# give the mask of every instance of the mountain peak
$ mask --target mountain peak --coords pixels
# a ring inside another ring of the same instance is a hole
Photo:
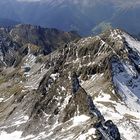
[[[140,42],[135,39],[130,35],[119,29],[112,29],[104,32],[96,36],[81,38],[73,36],[67,32],[60,31],[56,29],[49,29],[28,25],[18,25],[9,31],[0,34],[1,44],[1,55],[0,59],[1,65],[0,84],[1,88],[0,92],[1,98],[0,102],[1,114],[0,129],[2,133],[0,137],[4,136],[6,137],[10,135],[12,137],[17,131],[17,137],[12,139],[30,139],[59,139],[73,139],[77,140],[82,139],[99,139],[120,140],[131,139],[136,140],[140,138],[139,131],[140,109],[139,89],[140,67],[139,69],[140,61],[139,48]],[[56,44],[57,40],[64,42],[60,46],[45,54],[38,52],[43,46],[39,45],[40,35],[44,35],[42,39],[49,41],[53,44],[53,40]],[[49,38],[52,34],[54,38]]]

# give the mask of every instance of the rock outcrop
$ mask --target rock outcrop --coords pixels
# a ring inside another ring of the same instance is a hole
[[[118,29],[114,29],[103,33],[97,36],[84,38],[77,40],[77,37],[72,41],[55,49],[47,55],[42,54],[41,52],[29,51],[24,48],[24,44],[18,44],[22,55],[21,59],[18,65],[8,66],[1,69],[0,82],[0,113],[0,129],[1,133],[0,136],[13,136],[16,132],[18,137],[14,140],[22,139],[27,140],[34,140],[38,139],[45,140],[62,140],[66,139],[73,140],[89,139],[106,140],[123,140],[130,139],[137,140],[140,138],[139,117],[139,69],[139,42],[123,31]],[[20,42],[22,43],[29,39],[19,37],[24,40]],[[15,32],[14,35],[19,34]]]

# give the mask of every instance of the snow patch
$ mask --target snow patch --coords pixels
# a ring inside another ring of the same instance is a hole
[[[55,73],[57,74],[51,74],[50,76],[54,81],[59,77],[59,73]]]
[[[4,99],[5,98],[0,98],[0,102],[2,102]]]
[[[75,116],[73,119],[73,123],[74,125],[78,125],[90,119],[90,117],[85,115],[81,115],[79,116]]]
[[[93,140],[92,139],[93,138],[96,138],[95,134],[95,130],[97,129],[94,128],[90,128],[92,129],[89,129],[87,133],[83,134],[82,134],[76,139],[79,140],[87,140],[88,137],[88,140],[89,140]],[[90,138],[91,135],[93,137],[90,139]]]
[[[123,37],[124,37],[129,46],[130,47],[135,50],[137,50],[140,54],[140,42],[135,39],[129,35],[125,33],[123,33]]]
[[[63,86],[61,87],[62,91],[66,91],[66,90]]]
[[[0,139],[3,140],[23,140],[21,138],[22,132],[20,131],[16,131],[12,133],[9,134],[3,131],[0,133]]]

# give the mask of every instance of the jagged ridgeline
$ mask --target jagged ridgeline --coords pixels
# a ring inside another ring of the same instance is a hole
[[[38,56],[36,55],[42,54],[46,55],[50,53],[66,43],[67,43],[75,39],[79,39],[81,37],[75,32],[66,32],[60,31],[56,29],[42,28],[38,26],[24,25],[18,25],[12,28],[1,28],[0,31],[0,39],[1,47],[0,45],[1,52],[1,56],[6,65],[11,66],[13,65],[16,66],[18,62],[19,63],[22,58],[29,53],[33,53],[31,54]]]
[[[54,29],[47,29],[35,26],[27,25],[19,25],[10,29],[6,28],[0,28],[0,66],[1,70],[0,77],[0,139],[29,140],[121,140],[136,140],[140,139],[140,104],[139,97],[140,83],[139,73],[140,55],[139,42],[123,31],[116,29],[107,31],[95,37],[80,38],[78,34],[74,32],[65,32]]]

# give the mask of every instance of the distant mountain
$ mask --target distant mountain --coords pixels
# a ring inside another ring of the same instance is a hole
[[[10,0],[3,0],[1,1],[0,2],[0,17],[2,17],[12,19],[17,21],[21,21],[23,23],[28,23],[36,25],[40,25],[46,27],[51,27],[61,29],[67,31],[71,30],[75,30],[79,32],[80,34],[85,35],[91,34],[93,29],[94,31],[98,26],[99,30],[97,32],[101,30],[101,28],[99,28],[102,23],[106,23],[112,25],[110,26],[122,28],[126,30],[131,33],[135,34],[139,33],[140,26],[139,22],[140,22],[139,18],[140,16],[140,1],[138,0],[133,1],[133,2],[129,0],[120,0],[116,1],[110,0],[59,0],[14,0],[16,1]]]
[[[52,28],[43,28],[39,26],[25,25],[20,24],[13,27],[5,28],[0,28],[0,56],[1,60],[0,61],[0,65],[6,65],[10,66],[14,64],[17,65],[20,61],[21,58],[28,53],[29,49],[27,48],[30,48],[30,50],[34,55],[41,54],[46,55],[67,43],[76,39],[78,39],[81,37],[75,32],[66,32]]]
[[[0,26],[3,27],[14,26],[20,23],[16,21],[10,19],[0,18]]]

